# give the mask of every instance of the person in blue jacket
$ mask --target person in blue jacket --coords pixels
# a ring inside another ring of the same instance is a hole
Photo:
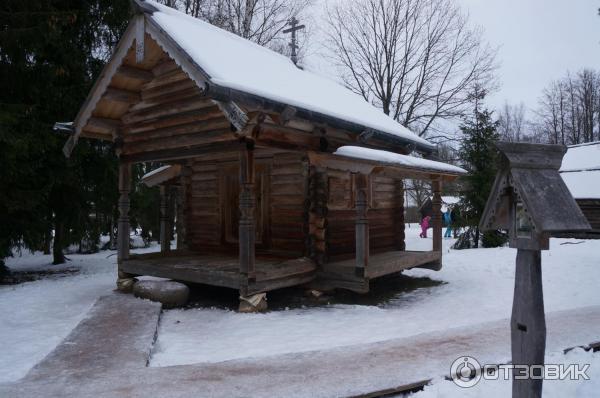
[[[443,213],[443,218],[444,224],[447,228],[444,235],[445,238],[451,238],[452,236],[452,222],[451,209],[447,208],[446,209]]]

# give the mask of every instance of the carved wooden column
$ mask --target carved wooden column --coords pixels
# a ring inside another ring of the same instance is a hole
[[[254,282],[256,278],[255,273],[255,222],[254,213],[255,205],[254,182],[254,156],[252,143],[244,143],[240,152],[240,183],[239,206],[240,211],[239,228],[239,251],[240,273],[241,280],[240,287],[240,293],[242,297],[248,295],[248,286]]]
[[[160,234],[161,252],[168,252],[170,249],[169,214],[169,187],[164,185],[160,185]]]
[[[117,289],[124,291],[130,291],[134,282],[133,276],[121,270],[122,262],[129,258],[130,242],[130,230],[129,215],[130,203],[129,194],[131,187],[131,163],[119,163],[119,184],[118,182],[120,196],[118,202],[119,215],[118,224],[117,247],[118,270]]]
[[[442,184],[441,180],[434,180],[432,183],[432,191],[433,195],[432,200],[432,240],[433,238],[432,251],[441,253],[439,261],[430,264],[428,268],[435,270],[440,270],[442,266],[442,218],[441,207],[442,203],[441,196]]]
[[[369,260],[369,223],[367,213],[368,209],[367,192],[367,176],[362,174],[356,174],[355,179],[356,189],[355,204],[357,216],[355,224],[356,244],[356,257],[355,274],[360,277],[366,277]]]
[[[119,192],[120,194],[118,202],[119,215],[118,224],[118,240],[117,244],[118,258],[119,263],[123,260],[129,258],[129,245],[130,231],[129,216],[130,202],[129,197],[131,182],[131,164],[127,163],[121,163],[119,166]]]

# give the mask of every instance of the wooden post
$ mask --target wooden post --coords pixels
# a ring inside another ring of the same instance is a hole
[[[363,174],[355,174],[356,193],[355,200],[356,213],[357,215],[355,224],[356,244],[356,256],[355,275],[363,278],[367,276],[367,269],[369,261],[369,223],[367,213],[368,209],[367,192],[367,176]]]
[[[517,249],[514,298],[511,321],[511,341],[512,365],[544,365],[546,333],[542,285],[541,254],[540,250],[531,250]],[[542,379],[536,377],[519,380],[515,377],[525,373],[517,367],[513,371],[513,383],[512,388],[513,398],[538,398],[542,396]]]
[[[404,206],[404,196],[405,192],[404,187],[404,180],[395,180],[395,187],[396,188],[395,195],[395,215],[394,219],[395,225],[395,246],[397,250],[404,251],[406,250],[405,237],[405,229]]]
[[[177,250],[187,249],[186,243],[185,218],[185,194],[186,190],[185,185],[183,180],[181,185],[177,187],[176,196],[176,221],[177,243]]]
[[[248,296],[248,286],[254,282],[256,278],[255,273],[255,224],[254,213],[255,205],[254,182],[254,161],[253,144],[244,142],[240,152],[240,183],[239,206],[240,211],[239,228],[239,251],[240,273],[241,280],[240,287],[240,292],[241,296]]]
[[[123,260],[129,259],[130,241],[129,243],[130,235],[129,212],[130,207],[129,194],[131,186],[131,163],[119,163],[119,190],[120,194],[118,202],[119,215],[118,224],[117,247],[118,279],[117,277],[117,289],[124,292],[130,292],[135,282],[133,276],[121,270]]]
[[[169,216],[169,211],[168,207],[169,203],[169,187],[164,185],[160,185],[160,234],[161,252],[168,252],[170,249]]]
[[[119,163],[119,194],[118,207],[119,211],[117,244],[118,258],[119,265],[122,261],[129,258],[130,241],[129,243],[130,235],[129,213],[130,205],[129,194],[131,186],[131,163]]]
[[[442,221],[441,206],[442,202],[441,197],[442,184],[441,180],[432,180],[432,187],[433,196],[432,201],[432,239],[433,237],[432,251],[440,253],[440,258],[438,262],[429,265],[432,270],[440,270],[442,266],[441,258],[442,248]]]
[[[432,190],[433,194],[432,203],[432,214],[433,236],[433,251],[442,251],[442,223],[441,204],[442,206],[441,194],[442,184],[440,180],[433,180],[432,183]]]

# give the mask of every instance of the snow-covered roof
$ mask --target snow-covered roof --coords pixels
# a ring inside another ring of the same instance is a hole
[[[403,139],[415,144],[417,148],[431,150],[435,147],[431,143],[415,134],[348,89],[330,80],[309,71],[300,69],[287,57],[205,22],[150,0],[136,0],[140,3],[148,5],[158,10],[145,15],[152,21],[156,23],[202,70],[209,78],[210,83],[225,88],[242,92],[311,112],[344,121]]]
[[[448,205],[452,205],[456,204],[460,202],[460,198],[455,196],[441,196],[442,202]]]
[[[596,170],[600,170],[600,141],[598,142],[594,142],[577,145],[569,146],[567,151],[563,159],[560,172],[569,171]]]
[[[445,173],[462,175],[467,173],[467,171],[459,167],[441,162],[416,157],[412,156],[399,154],[382,150],[377,150],[368,148],[352,146],[341,146],[333,155],[337,155],[373,161],[385,164],[432,171]]]
[[[600,170],[595,170],[593,171],[563,172],[561,176],[572,196],[576,199],[600,199]]]
[[[576,199],[600,199],[600,142],[592,142],[577,145],[569,146],[562,163],[560,170],[562,178],[572,195]]]

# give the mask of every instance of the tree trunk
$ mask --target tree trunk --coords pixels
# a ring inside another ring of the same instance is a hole
[[[55,231],[53,249],[53,265],[65,263],[66,260],[63,252],[64,238],[64,224],[62,220],[55,220]]]
[[[475,228],[475,233],[474,246],[475,248],[479,248],[480,232],[478,227]]]
[[[47,231],[45,233],[43,245],[43,255],[47,255],[51,254],[52,236],[52,232],[51,227],[48,227]]]

